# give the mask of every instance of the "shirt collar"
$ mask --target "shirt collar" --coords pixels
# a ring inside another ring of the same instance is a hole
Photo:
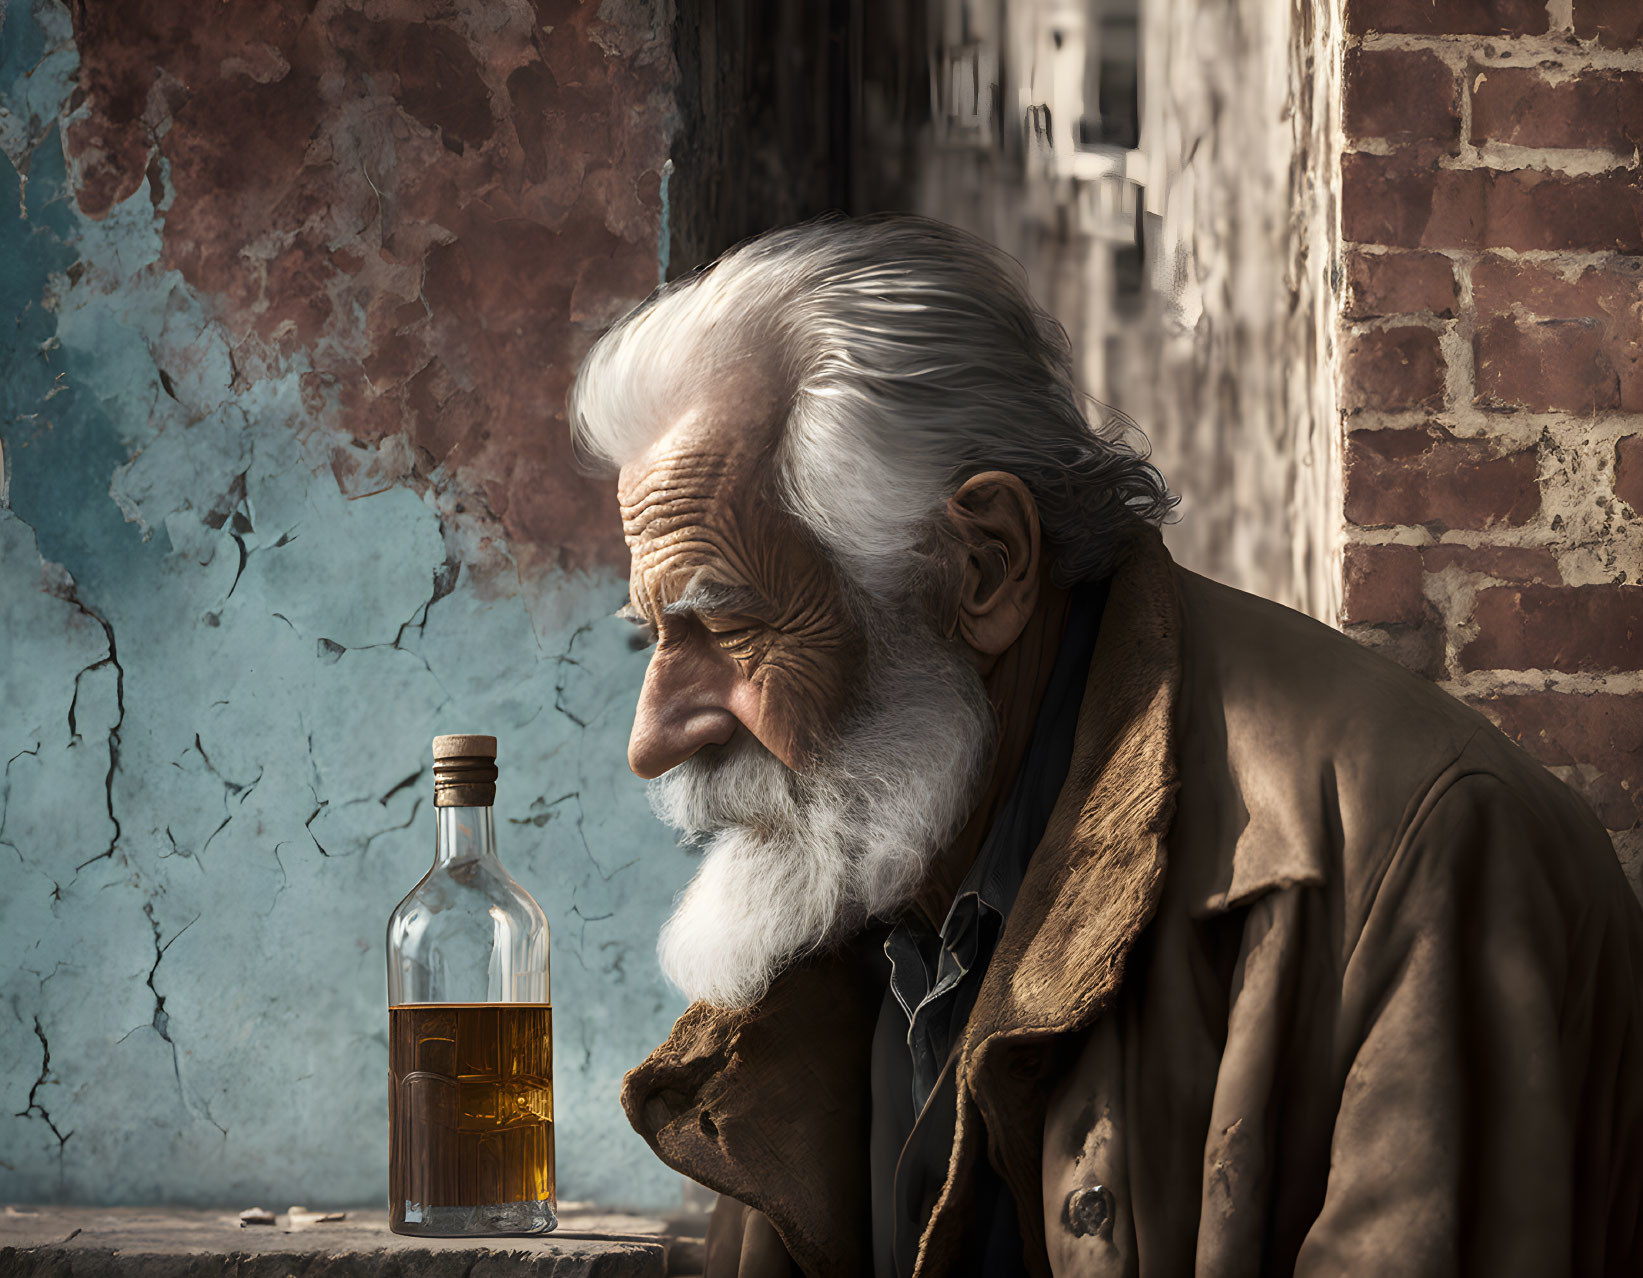
[[[983,910],[995,914],[1001,921],[1009,916],[1029,862],[1065,780],[1085,683],[1107,592],[1107,582],[1082,583],[1072,589],[1062,639],[1037,712],[1032,736],[1005,801],[993,820],[973,862],[959,886],[940,932],[943,945],[950,948],[971,930]]]

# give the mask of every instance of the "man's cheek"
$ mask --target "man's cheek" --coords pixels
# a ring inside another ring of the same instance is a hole
[[[770,753],[790,768],[797,766],[793,760],[794,741],[791,729],[792,716],[788,713],[781,696],[764,680],[744,680],[730,699],[730,709],[749,734]]]
[[[762,743],[792,770],[802,770],[812,758],[820,741],[834,729],[840,699],[837,679],[812,660],[792,659],[782,662],[768,662],[750,683],[756,690],[755,724],[750,726]]]

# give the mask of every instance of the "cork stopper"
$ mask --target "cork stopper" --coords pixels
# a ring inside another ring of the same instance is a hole
[[[435,806],[493,806],[495,798],[497,740],[494,736],[473,734],[446,734],[434,737],[432,744],[434,762]]]

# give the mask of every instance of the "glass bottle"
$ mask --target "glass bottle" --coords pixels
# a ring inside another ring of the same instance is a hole
[[[433,739],[436,834],[435,864],[390,916],[387,932],[390,1067],[390,1225],[395,1233],[419,1235],[539,1234],[557,1225],[552,1108],[552,1019],[548,970],[549,929],[543,911],[497,860],[492,807],[497,776],[495,737],[445,734]]]

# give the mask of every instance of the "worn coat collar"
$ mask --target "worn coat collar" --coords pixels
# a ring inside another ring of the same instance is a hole
[[[1027,1256],[1046,1271],[1041,1211],[1042,1078],[1053,1038],[1086,1028],[1113,999],[1128,953],[1158,902],[1177,781],[1174,722],[1181,675],[1181,606],[1176,571],[1156,534],[1142,538],[1114,580],[1090,669],[1068,777],[995,952],[960,1045],[956,1134],[946,1183],[920,1245],[919,1274],[949,1270],[964,1244],[964,1202],[983,1147],[1017,1199]],[[727,1012],[696,1003],[681,1017],[666,1042],[626,1077],[621,1098],[631,1122],[664,1162],[699,1182],[765,1212],[807,1275],[844,1275],[868,1272],[868,1054],[884,976],[859,943],[794,968],[752,1010]]]

